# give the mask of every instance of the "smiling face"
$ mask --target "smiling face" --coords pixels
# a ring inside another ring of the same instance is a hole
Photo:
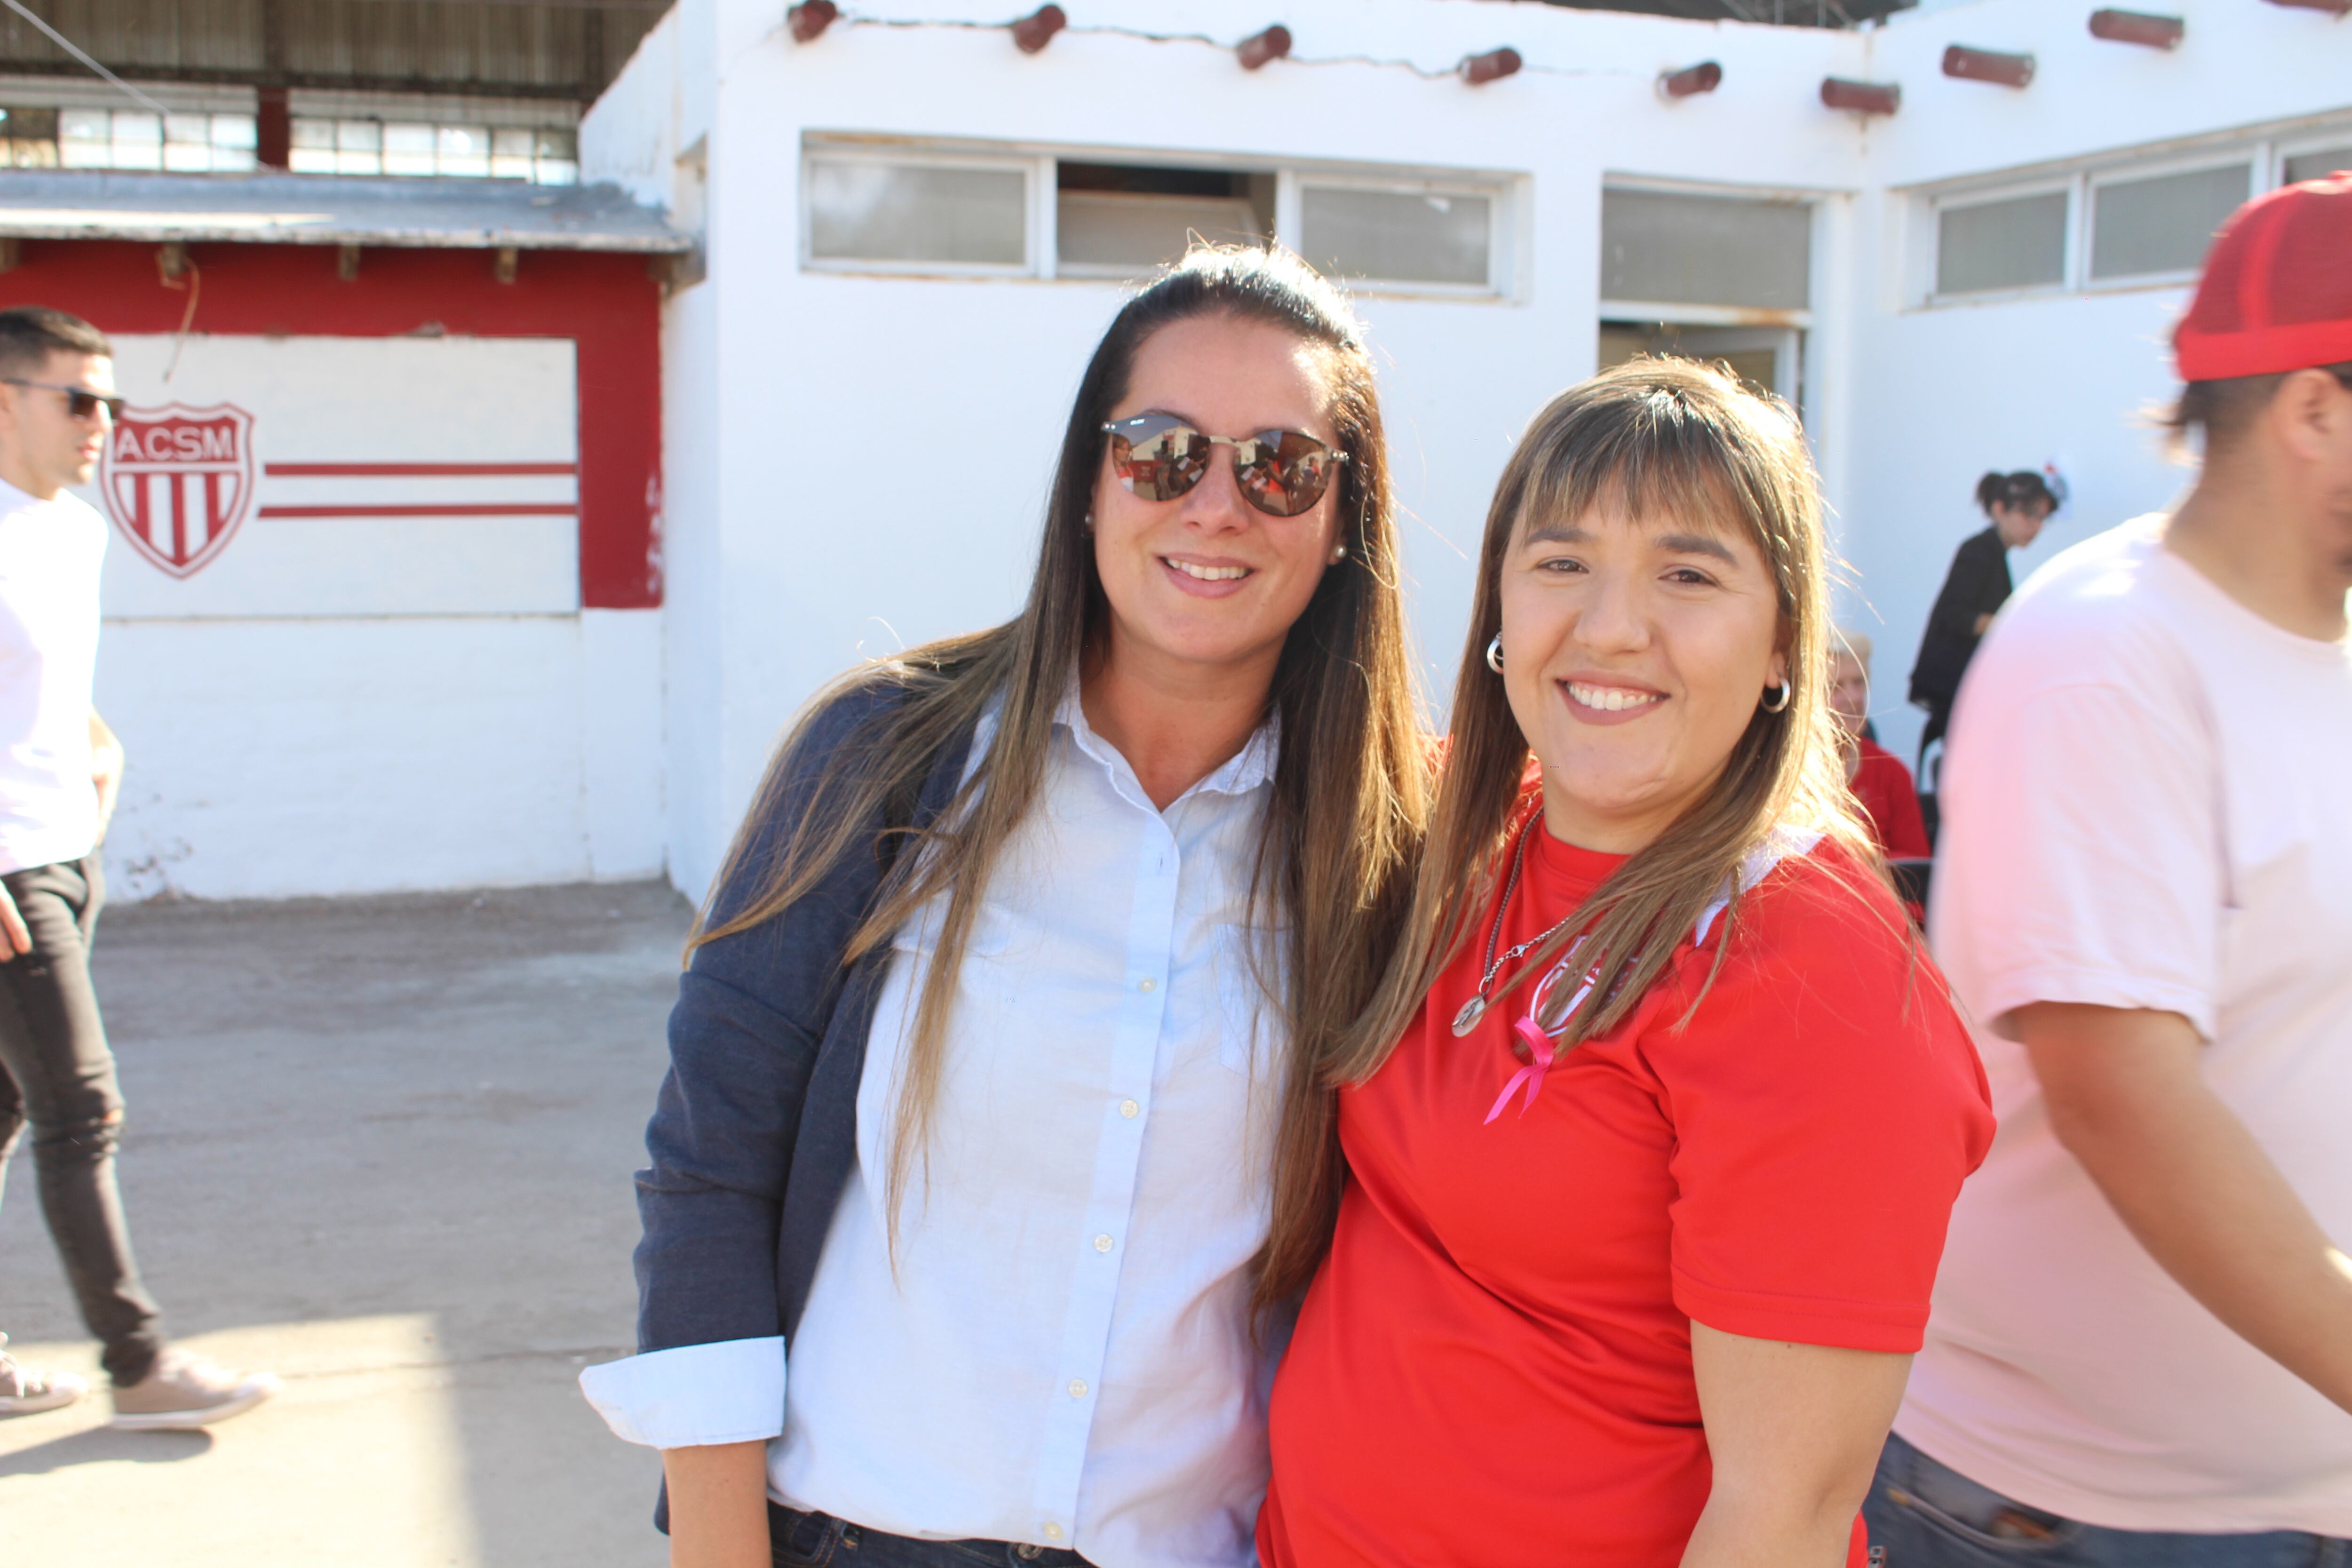
[[[1336,543],[1336,481],[1314,506],[1296,517],[1273,517],[1251,508],[1238,487],[1230,446],[1214,447],[1206,476],[1182,497],[1156,502],[1129,492],[1112,470],[1107,439],[1093,498],[1094,561],[1109,606],[1108,658],[1129,670],[1186,680],[1231,675],[1269,681],[1287,633],[1312,598]],[[1215,314],[1176,321],[1154,333],[1137,351],[1125,395],[1109,411],[1111,421],[1164,412],[1213,437],[1244,437],[1270,429],[1299,430],[1339,450],[1339,437],[1328,416],[1324,352],[1278,326]]]
[[[53,500],[63,489],[89,483],[111,426],[103,405],[92,409],[87,417],[75,418],[69,411],[69,397],[57,386],[75,387],[110,396],[115,389],[110,357],[52,349],[38,368],[20,373],[22,380],[51,384],[47,385],[0,384],[0,478],[38,500]]]
[[[1541,764],[1547,827],[1558,837],[1586,848],[1627,854],[1651,842],[1712,787],[1769,691],[1789,679],[1774,579],[1759,548],[1743,531],[1698,516],[1631,516],[1612,501],[1575,518],[1522,518],[1501,563],[1499,592],[1506,692],[1520,729]]]

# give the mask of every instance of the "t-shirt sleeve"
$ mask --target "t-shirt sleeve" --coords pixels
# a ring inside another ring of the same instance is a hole
[[[1981,1067],[1930,960],[1911,954],[1892,899],[1857,893],[1812,870],[1780,874],[1753,895],[1731,937],[1732,957],[1684,1029],[1664,1018],[1648,1049],[1674,1127],[1671,1264],[1677,1309],[1714,1329],[1744,1336],[1901,1353],[1919,1349],[1952,1203],[1990,1142],[1992,1124]],[[1686,993],[1703,969],[1703,954],[1688,953]]]
[[[1948,934],[1966,950],[1969,1004],[1983,1022],[2004,1034],[2003,1016],[2034,1001],[2178,1012],[2209,1039],[2214,1033],[2221,910],[2225,902],[2210,748],[2191,716],[2177,704],[2105,682],[2032,689],[2010,700],[1973,701],[1946,786],[1947,830],[1931,925],[1940,945]]]

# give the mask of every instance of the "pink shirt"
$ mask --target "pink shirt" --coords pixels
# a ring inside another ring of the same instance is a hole
[[[2026,1053],[2000,1032],[2004,1014],[2038,1000],[2176,1012],[2203,1036],[2206,1082],[2246,1125],[2338,1246],[2352,1244],[2352,665],[2346,646],[2298,637],[2250,613],[2161,545],[2163,519],[2150,516],[2084,542],[2052,561],[2012,600],[1976,656],[1958,707],[1941,791],[1944,816],[1929,928],[1937,958],[1975,1021],[2000,1126],[1991,1152],[1956,1206],[1928,1332],[1895,1429],[1931,1457],[2018,1500],[2100,1526],[2194,1533],[2286,1529],[2352,1537],[2352,1418],[2223,1326],[2158,1268],[2054,1136]]]

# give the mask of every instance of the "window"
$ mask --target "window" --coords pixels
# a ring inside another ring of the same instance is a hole
[[[1275,176],[1226,171],[1061,162],[1056,166],[1057,271],[1061,276],[1133,278],[1181,258],[1193,235],[1218,243],[1263,244],[1274,229]]]
[[[520,128],[358,118],[295,117],[292,121],[289,165],[294,173],[371,176],[508,178],[553,184],[572,184],[579,179],[575,132],[566,127]]]
[[[809,159],[806,182],[809,253],[813,261],[940,265],[965,269],[1000,271],[1029,269],[1028,169],[1018,166],[919,163],[818,155]]]
[[[15,165],[205,173],[250,171],[256,167],[255,116],[231,113],[156,113],[145,111],[76,109],[43,110],[9,110],[10,133],[11,161]],[[38,132],[46,130],[51,152],[43,151]]]
[[[0,167],[41,168],[57,166],[58,160],[57,110],[45,108],[0,108]]]
[[[804,145],[802,186],[802,265],[818,270],[1134,280],[1180,258],[1195,237],[1214,243],[1287,246],[1327,273],[1372,290],[1457,297],[1504,295],[1517,269],[1510,254],[1512,186],[1505,175],[1426,176],[1421,170],[1176,164],[954,143],[880,145],[872,138],[811,134]]]
[[[2061,190],[2011,198],[1941,207],[1937,213],[1935,292],[1945,295],[2059,286],[2064,284],[2069,192]]]
[[[2291,184],[2321,178],[2338,171],[2352,170],[2352,144],[2290,154],[2282,161],[2282,184]]]
[[[2094,185],[2090,275],[2095,280],[2196,271],[2214,234],[2250,194],[2252,163],[2237,163],[2218,167],[2103,183]]]
[[[1802,310],[1810,304],[1811,206],[1806,202],[1608,188],[1601,196],[1601,296],[1606,300]]]
[[[1381,189],[1307,184],[1301,191],[1301,254],[1327,275],[1370,281],[1492,289],[1493,202],[1490,196],[1456,191]]]

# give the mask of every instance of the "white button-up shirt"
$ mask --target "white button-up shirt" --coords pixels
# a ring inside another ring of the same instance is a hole
[[[1248,893],[1277,743],[1273,725],[1161,813],[1124,758],[1089,729],[1073,689],[1057,714],[1041,800],[1007,847],[978,916],[949,1026],[934,1139],[911,1168],[894,1270],[884,1196],[905,1043],[943,901],[909,922],[878,1002],[859,1090],[857,1166],[847,1184],[781,1380],[775,1340],[691,1347],[617,1363],[590,1392],[618,1428],[705,1442],[744,1438],[745,1402],[784,1384],[769,1451],[771,1493],[784,1502],[904,1536],[1007,1540],[1076,1550],[1105,1568],[1247,1565],[1267,1471],[1264,1401],[1270,1366],[1249,1332],[1247,1264],[1265,1235],[1282,1028],[1251,960]]]

